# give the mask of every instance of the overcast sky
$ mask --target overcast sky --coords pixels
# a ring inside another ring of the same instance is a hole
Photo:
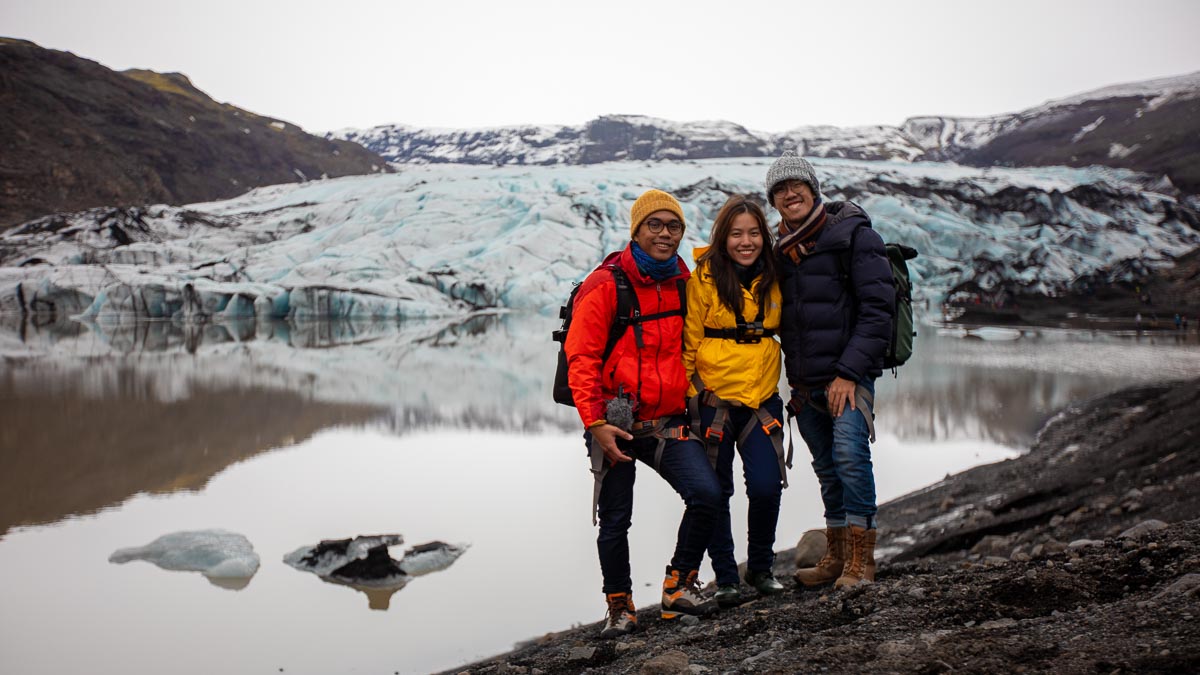
[[[1010,112],[1107,85],[1200,71],[1200,3],[1192,0],[823,1],[819,2],[609,0],[605,2],[274,0],[0,0],[0,35],[22,38],[92,59],[114,69],[138,68],[182,72],[214,99],[299,124],[311,132],[398,122],[427,127],[473,127],[528,123],[579,124],[602,114],[637,113],[677,120],[727,119],[757,131],[781,131],[805,124],[899,124],[907,117],[926,114],[977,116]]]

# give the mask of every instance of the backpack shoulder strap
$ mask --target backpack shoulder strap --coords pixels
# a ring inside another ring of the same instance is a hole
[[[611,354],[627,327],[635,322],[640,313],[638,300],[627,276],[618,265],[611,264],[604,266],[610,271],[614,278],[616,297],[616,311],[609,332],[602,361],[606,361]]]
[[[838,259],[839,273],[845,283],[846,288],[853,292],[853,285],[849,283],[850,279],[850,275],[851,263],[855,244],[858,231],[866,225],[858,224],[853,229],[851,235],[849,245],[846,249],[839,254]]]

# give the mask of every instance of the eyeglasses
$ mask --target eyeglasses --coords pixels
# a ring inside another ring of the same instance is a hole
[[[671,235],[679,235],[684,229],[684,224],[678,220],[674,220],[665,223],[657,219],[648,219],[643,221],[643,225],[653,234],[657,234],[661,233],[664,226]]]
[[[807,187],[806,183],[800,180],[792,179],[776,184],[772,189],[772,196],[780,196],[790,191],[798,195],[803,194],[800,187]]]

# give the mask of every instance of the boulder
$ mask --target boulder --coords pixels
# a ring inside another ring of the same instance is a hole
[[[1009,536],[986,535],[970,549],[970,553],[980,555],[984,557],[1001,557],[1008,558],[1013,550],[1013,544],[1014,538]]]
[[[1194,573],[1190,573],[1182,576],[1159,593],[1157,597],[1161,597],[1169,595],[1182,595],[1194,597],[1200,592],[1200,574]]]
[[[823,529],[807,530],[801,537],[796,547],[796,568],[814,567],[826,551],[827,543],[826,533]]]
[[[1134,539],[1139,538],[1149,533],[1166,528],[1168,524],[1162,521],[1155,519],[1151,519],[1142,522],[1126,530],[1117,536],[1118,538],[1125,539]]]
[[[672,650],[651,658],[643,664],[639,672],[643,675],[673,675],[691,672],[689,666],[689,659],[684,652],[677,650]]]

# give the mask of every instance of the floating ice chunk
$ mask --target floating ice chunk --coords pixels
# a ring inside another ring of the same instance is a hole
[[[349,580],[362,581],[377,581],[405,575],[387,553],[388,546],[403,544],[403,537],[398,534],[360,536],[353,539],[325,540],[314,546],[304,546],[284,556],[284,562],[297,569],[314,573],[321,577],[338,577]]]
[[[435,541],[417,546],[407,550],[403,558],[399,561],[399,565],[404,572],[411,576],[418,576],[445,569],[449,566],[469,548],[469,544],[449,544],[439,541]]]
[[[165,535],[144,546],[120,549],[114,552],[109,558],[109,562],[121,564],[134,560],[146,560],[168,571],[199,571],[216,585],[227,588],[239,589],[245,587],[258,569],[260,560],[248,539],[240,534],[217,529],[209,530],[177,532]]]
[[[453,545],[438,541],[423,544],[409,549],[401,561],[394,560],[388,553],[388,546],[402,544],[403,536],[395,534],[356,537],[352,539],[325,540],[314,546],[302,547],[286,555],[283,561],[298,570],[312,572],[326,582],[349,586],[365,593],[372,609],[387,610],[391,596],[406,585],[414,577],[446,569],[469,547],[465,544]]]
[[[966,335],[987,341],[1008,341],[1020,339],[1022,336],[1022,331],[1018,329],[988,326],[968,330]]]

